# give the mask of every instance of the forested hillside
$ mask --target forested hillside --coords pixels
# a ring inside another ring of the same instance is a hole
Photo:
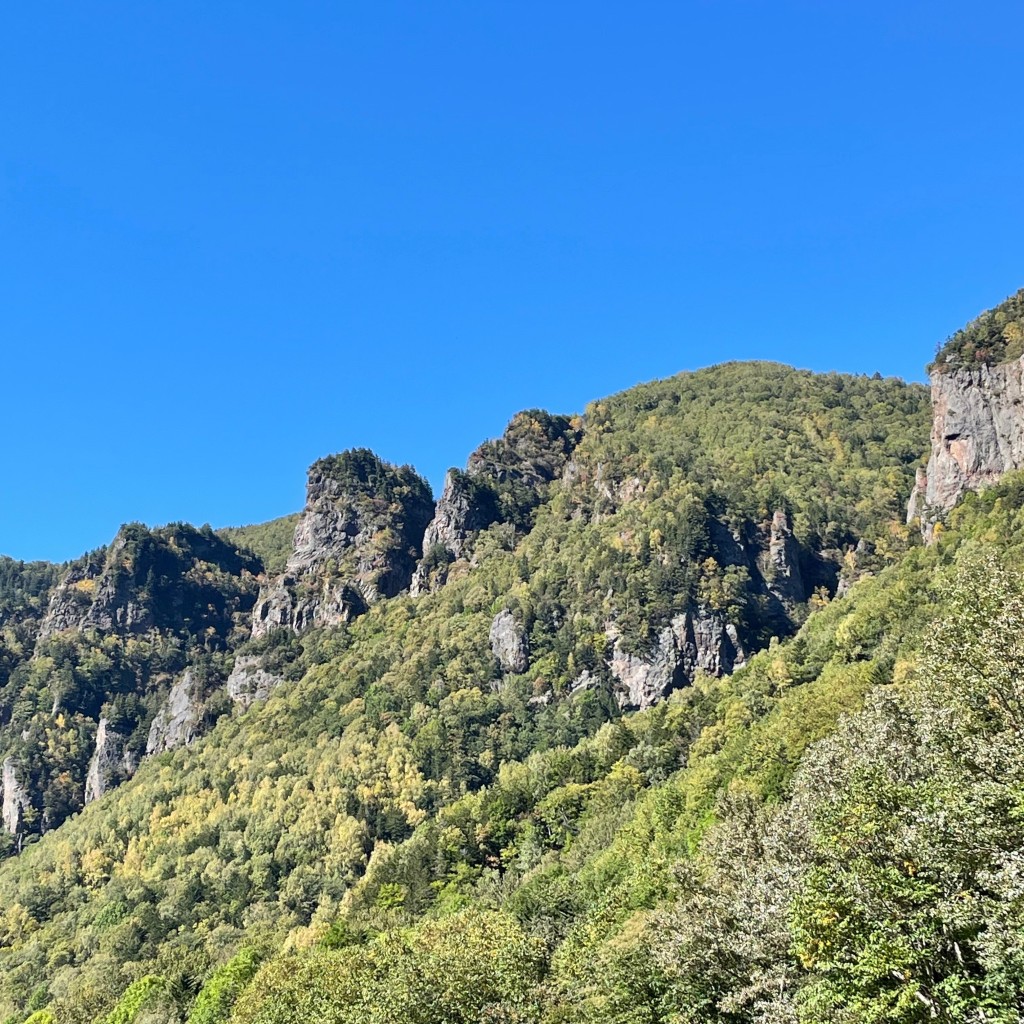
[[[182,580],[210,579],[235,602],[207,601],[211,610],[167,649],[190,670],[166,668],[188,711],[206,709],[184,741],[155,746],[72,817],[0,866],[0,1011],[13,1021],[172,1020],[669,1020],[680,986],[656,963],[652,913],[668,915],[701,863],[729,792],[758,820],[790,793],[802,751],[902,667],[931,611],[909,596],[897,606],[885,581],[918,558],[937,565],[902,512],[928,439],[927,391],[898,381],[806,373],[763,363],[728,365],[651,383],[595,403],[578,419],[526,412],[452,474],[425,531],[418,483],[359,451],[314,465],[291,552],[281,565],[278,527],[224,533],[234,570],[174,563]],[[32,707],[40,751],[63,733],[46,644],[69,643],[93,659],[118,644],[148,653],[166,624],[144,599],[162,590],[144,574],[126,615],[67,621],[7,681],[14,708],[28,673],[42,679]],[[50,580],[49,623],[79,579],[108,579],[112,558],[102,551]],[[419,595],[387,597],[376,581],[411,571],[405,547],[418,531],[423,557],[409,580]],[[145,702],[153,672],[133,674],[150,730],[160,714]],[[114,729],[115,702],[98,690],[92,711]],[[249,639],[240,595],[257,612]],[[175,607],[189,607],[186,584],[175,584]],[[923,568],[901,588],[909,593],[931,570]],[[392,496],[368,502],[378,479]],[[190,699],[204,664],[200,704]],[[261,963],[259,979],[233,1002]]]
[[[967,325],[956,332],[939,348],[933,367],[940,371],[996,364],[1021,357],[1024,353],[1024,288],[1010,296],[997,306],[982,313]]]
[[[257,555],[260,559],[266,571],[275,573],[283,570],[290,552],[295,528],[299,519],[299,513],[292,513],[267,522],[238,527],[227,527],[216,531],[226,540]]]

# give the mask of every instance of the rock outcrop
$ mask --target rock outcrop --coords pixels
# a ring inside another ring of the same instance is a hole
[[[69,630],[138,635],[157,628],[200,633],[212,628],[223,637],[234,625],[234,616],[246,614],[255,601],[260,562],[209,531],[181,524],[151,530],[139,523],[122,526],[110,547],[71,564],[51,594],[39,633],[40,642],[59,632]]]
[[[995,482],[1006,472],[1024,467],[1024,357],[1000,364],[934,369],[930,375],[933,411],[931,451],[927,469],[919,474],[908,508],[908,521],[919,518],[926,537],[930,535],[934,525],[968,490],[977,491]]]
[[[151,725],[146,747],[146,756],[178,748],[188,744],[199,734],[202,719],[202,685],[193,669],[186,669],[184,673],[174,681],[166,699],[157,713]]]
[[[469,474],[453,468],[449,470],[432,518],[425,531],[422,547],[423,556],[418,562],[411,584],[412,597],[436,589],[446,581],[450,564],[468,555],[472,541],[478,533],[496,521],[498,514],[493,492],[479,484]]]
[[[133,775],[138,766],[139,761],[138,757],[125,749],[127,737],[123,736],[110,726],[107,718],[101,717],[98,725],[95,748],[89,764],[85,786],[85,804],[89,803],[100,798],[105,793]]]
[[[0,772],[0,788],[2,788],[2,802],[0,802],[0,820],[5,831],[12,836],[19,836],[23,833],[26,813],[30,811],[32,806],[29,789],[19,777],[16,763],[13,757],[4,758]]]
[[[126,528],[122,528],[102,559],[93,555],[70,567],[53,592],[39,634],[40,641],[66,630],[82,631],[89,629],[121,633],[143,633],[154,626],[152,613],[139,598],[140,587],[125,568]]]
[[[519,674],[525,672],[529,665],[529,648],[526,633],[522,624],[510,610],[506,609],[497,614],[493,620],[489,635],[490,647],[503,673]]]
[[[378,599],[395,596],[409,586],[426,529],[434,510],[430,487],[409,467],[394,467],[364,448],[320,460],[309,469],[305,507],[295,531],[293,548],[284,573],[262,588],[253,616],[252,633],[256,638],[282,626],[299,632],[312,626],[327,626],[349,621]]]
[[[808,598],[800,563],[801,552],[799,544],[793,535],[788,516],[784,510],[776,510],[771,521],[768,547],[764,561],[764,578],[768,589],[782,604],[788,613]]]
[[[442,493],[423,538],[422,557],[418,563],[411,587],[412,596],[435,590],[447,581],[450,563],[471,557],[473,542],[478,534],[496,522],[507,522],[518,531],[528,529],[534,509],[546,499],[551,484],[565,473],[572,454],[582,437],[582,427],[577,419],[529,409],[514,416],[501,437],[481,444],[469,457],[466,470],[449,469]]]
[[[707,609],[700,608],[675,617],[661,629],[651,650],[643,654],[625,651],[613,630],[608,631],[614,640],[610,668],[616,683],[616,698],[623,709],[644,709],[658,702],[674,690],[691,683],[698,671],[714,676],[726,675],[746,661],[735,628]]]
[[[247,709],[254,702],[266,699],[275,688],[285,681],[282,677],[266,669],[261,658],[257,655],[239,655],[235,661],[233,669],[228,678],[226,686],[228,695],[242,710]]]

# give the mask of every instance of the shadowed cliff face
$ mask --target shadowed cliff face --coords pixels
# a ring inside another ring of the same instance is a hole
[[[144,754],[189,743],[215,717],[216,705],[207,702],[222,679],[229,652],[246,636],[263,566],[259,559],[205,528],[178,524],[152,529],[136,523],[123,526],[109,546],[62,567],[7,566],[3,579],[3,636],[0,640],[0,754],[6,766],[0,786],[6,809],[1,824],[16,840],[58,827],[66,817],[133,775]]]
[[[908,509],[908,521],[919,516],[925,536],[930,536],[935,523],[958,502],[966,491],[977,491],[995,482],[1005,473],[1024,466],[1024,357],[1000,364],[963,367],[950,371],[934,370],[931,375],[933,414],[930,457],[927,468],[918,478]]]

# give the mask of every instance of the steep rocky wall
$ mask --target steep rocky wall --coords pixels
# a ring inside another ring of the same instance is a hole
[[[211,628],[223,638],[232,630],[236,615],[245,615],[254,603],[261,562],[215,535],[207,528],[200,530],[182,523],[152,530],[138,523],[123,525],[109,547],[70,564],[52,593],[39,634],[40,643],[65,630],[138,635],[157,629],[204,634]]]
[[[139,763],[138,757],[125,749],[126,738],[110,726],[107,717],[101,717],[98,724],[95,748],[87,771],[84,800],[87,804],[102,797],[107,791],[131,776],[137,768]]]
[[[476,535],[496,522],[504,522],[521,531],[528,529],[532,513],[548,496],[550,485],[562,475],[583,433],[579,419],[554,415],[538,410],[528,410],[515,415],[500,438],[482,443],[468,458],[466,471],[450,469],[432,518],[424,534],[421,557],[411,583],[412,596],[436,590],[447,581],[449,563],[470,558]]]
[[[379,599],[395,596],[409,586],[434,507],[429,487],[411,468],[390,466],[369,451],[359,449],[321,460],[309,469],[305,507],[295,531],[293,548],[284,573],[263,586],[253,614],[252,635],[258,638],[279,627],[300,632],[313,626],[327,626],[349,621]]]
[[[641,709],[649,707],[661,700],[674,690],[692,683],[698,671],[713,676],[727,674],[743,664],[746,657],[734,627],[706,607],[674,617],[658,634],[656,642],[651,650],[643,655],[624,651],[616,638],[609,668],[616,682],[616,699],[623,709]]]
[[[242,710],[247,709],[254,702],[266,699],[275,688],[285,681],[282,677],[268,670],[258,655],[239,655],[236,659],[233,669],[227,680],[226,687],[228,695]]]
[[[174,682],[165,701],[158,711],[151,725],[146,747],[146,755],[172,750],[190,743],[199,734],[202,712],[202,685],[196,674],[189,668]]]
[[[1004,363],[949,370],[937,369],[930,374],[933,411],[931,451],[927,469],[919,474],[908,508],[908,521],[919,518],[925,535],[930,536],[935,523],[969,490],[977,491],[997,481],[1004,473],[1024,467],[1024,357]]]
[[[24,829],[25,813],[31,809],[31,797],[28,789],[19,775],[18,767],[12,757],[5,757],[0,770],[0,787],[2,794],[0,805],[0,820],[5,831],[14,836],[20,836]]]

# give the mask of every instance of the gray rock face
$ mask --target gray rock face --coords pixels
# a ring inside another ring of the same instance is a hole
[[[212,628],[224,638],[235,625],[234,614],[244,615],[252,605],[256,592],[256,575],[261,563],[249,553],[240,551],[207,528],[199,530],[181,523],[152,530],[139,524],[123,525],[109,548],[72,564],[52,591],[38,637],[41,642],[58,632],[94,630],[122,635],[146,633],[154,629],[181,630],[183,626],[198,635]]]
[[[585,669],[573,680],[568,688],[568,692],[571,697],[581,693],[598,688],[600,685],[600,679],[589,670]]]
[[[525,672],[529,665],[529,648],[524,628],[511,611],[506,609],[498,613],[493,620],[489,636],[491,649],[503,672],[518,674]]]
[[[617,697],[620,707],[642,709],[652,706],[674,690],[691,683],[699,670],[716,677],[730,672],[745,660],[735,629],[706,608],[674,617],[659,633],[653,649],[645,656],[624,651],[616,638],[609,667],[618,684]]]
[[[301,632],[314,626],[334,626],[349,622],[366,611],[368,605],[360,592],[348,584],[328,577],[318,579],[312,573],[305,577],[287,574],[277,578],[262,590],[253,614],[253,637],[260,637],[277,628],[289,628],[296,632]]]
[[[423,542],[423,557],[417,565],[410,588],[413,597],[442,586],[447,578],[447,564],[467,555],[472,540],[480,530],[484,529],[494,521],[494,512],[491,506],[480,502],[478,489],[467,474],[451,469],[446,474],[443,490],[435,508],[434,516],[425,531]]]
[[[51,596],[46,615],[40,628],[39,639],[44,640],[56,633],[70,629],[78,630],[95,629],[103,631],[125,633],[140,633],[150,629],[153,623],[151,614],[137,599],[130,576],[107,571],[103,563],[91,559],[87,564],[73,567],[59,583]],[[120,532],[112,544],[106,562],[115,564],[125,546],[124,536]]]
[[[764,575],[769,591],[777,597],[788,611],[806,599],[806,591],[800,566],[800,547],[792,533],[788,517],[783,510],[777,510],[773,516],[770,529],[770,536]]]
[[[979,490],[997,481],[1004,473],[1024,466],[1024,358],[993,366],[983,365],[946,372],[933,371],[930,376],[933,412],[931,452],[927,470],[919,476],[908,509],[908,520],[920,516],[924,535],[929,536],[935,521],[945,512],[952,508],[967,490]]]
[[[283,678],[266,670],[259,656],[253,655],[240,655],[236,660],[226,685],[229,697],[243,710],[256,701],[265,700],[276,687],[284,682]]]
[[[26,812],[31,809],[31,801],[28,789],[19,778],[15,762],[12,757],[5,757],[0,770],[0,786],[2,786],[2,804],[0,804],[0,819],[6,832],[17,837],[23,830],[23,825]]]
[[[350,621],[378,599],[395,596],[409,586],[433,507],[428,485],[408,467],[396,468],[382,462],[369,451],[360,450],[318,461],[309,470],[306,503],[295,533],[292,551],[283,574],[262,587],[253,615],[253,635],[258,637],[282,626],[299,632],[312,626],[328,626]]]
[[[133,775],[138,766],[138,758],[124,749],[126,738],[111,728],[106,718],[101,716],[97,729],[96,746],[89,764],[85,787],[85,804],[89,803],[100,798],[105,793]]]
[[[413,596],[436,590],[447,581],[449,563],[470,557],[476,536],[495,522],[508,522],[517,529],[524,529],[531,512],[547,496],[551,484],[566,474],[572,454],[582,437],[582,429],[577,421],[531,409],[514,416],[501,437],[480,445],[469,457],[466,471],[449,470],[441,496],[424,535],[422,554],[410,587]]]
[[[158,712],[151,725],[146,748],[147,755],[175,749],[188,744],[198,735],[201,722],[202,703],[200,683],[191,669],[187,669],[174,683],[165,702]]]
[[[475,532],[489,525],[489,515],[474,504],[473,488],[468,477],[453,470],[448,470],[441,496],[435,508],[435,514],[425,532],[423,544],[425,551],[438,544],[456,558],[461,558],[465,551],[467,542]]]

